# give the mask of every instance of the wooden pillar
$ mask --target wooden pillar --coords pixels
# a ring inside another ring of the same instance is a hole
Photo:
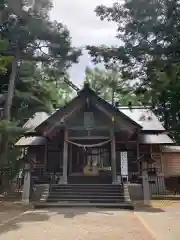
[[[71,174],[71,160],[72,156],[71,158],[72,154],[71,151],[72,153],[72,144],[70,144],[69,147],[69,152],[68,150],[69,154],[69,158],[68,156],[69,162],[69,174]]]
[[[46,172],[47,171],[47,167],[48,155],[48,147],[47,138],[45,143],[44,150],[44,171]]]
[[[66,184],[68,183],[67,178],[68,162],[68,141],[67,143],[68,136],[68,132],[66,128],[64,131],[64,142],[63,157],[63,183]]]
[[[116,170],[116,144],[115,139],[114,130],[112,127],[111,132],[111,160],[112,176],[112,182],[114,185],[117,181]]]

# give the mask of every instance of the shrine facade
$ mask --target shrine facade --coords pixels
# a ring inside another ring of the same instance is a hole
[[[115,107],[100,97],[86,84],[76,97],[67,104],[50,115],[43,113],[36,113],[34,117],[27,122],[26,127],[31,125],[31,129],[15,144],[24,149],[24,155],[33,162],[33,168],[32,175],[36,183],[49,183],[53,182],[61,184],[115,184],[124,181],[136,182],[141,181],[141,174],[144,169],[155,174],[163,173],[161,157],[161,146],[173,144],[173,141],[155,115],[149,108],[141,107],[131,107],[125,106]]]

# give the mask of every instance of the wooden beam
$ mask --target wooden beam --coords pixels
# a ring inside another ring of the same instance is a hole
[[[60,120],[60,121],[64,121],[63,122],[72,115],[78,110],[82,108],[84,104],[79,104],[79,105],[75,107],[72,111],[63,116]]]
[[[46,142],[44,146],[44,170],[48,169],[47,168],[48,154],[48,143],[46,138]]]
[[[84,137],[68,137],[68,139],[72,139],[83,140],[87,140],[85,139],[89,140],[93,140],[104,139],[108,139],[111,137],[107,136],[86,136]]]
[[[68,124],[68,130],[88,130],[83,126],[69,126]],[[109,126],[94,126],[92,130],[108,130],[109,132]]]
[[[72,147],[73,149],[72,144],[69,145],[70,150],[70,154],[69,161],[70,161],[69,164],[69,172],[71,175],[72,169],[72,156],[73,158],[72,153]]]

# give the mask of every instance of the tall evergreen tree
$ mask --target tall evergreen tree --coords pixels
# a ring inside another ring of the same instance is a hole
[[[139,0],[135,1],[131,0],[125,0],[124,2],[112,4],[112,7],[100,6],[96,7],[96,13],[102,20],[107,19],[110,21],[114,21],[117,25],[117,36],[120,41],[119,47],[104,47],[88,46],[88,48],[95,61],[102,59],[107,63],[112,60],[123,64],[123,69],[122,73],[124,79],[135,79],[136,83],[135,87],[138,93],[142,93],[146,96],[147,95],[152,96],[150,100],[152,105],[159,115],[164,123],[167,129],[171,130],[178,141],[180,138],[180,120],[179,115],[180,111],[179,96],[179,85],[180,43],[179,39],[180,33],[180,2],[173,0]]]
[[[2,18],[0,18],[0,31],[1,39],[7,43],[6,48],[0,49],[2,59],[9,58],[5,68],[1,63],[0,69],[5,70],[0,72],[1,78],[0,89],[0,93],[4,96],[5,100],[3,120],[0,121],[0,139],[1,143],[0,148],[0,166],[9,164],[9,153],[15,150],[13,145],[17,138],[22,132],[22,126],[25,120],[30,117],[37,111],[52,111],[52,108],[59,106],[64,101],[66,101],[71,91],[67,86],[63,85],[63,77],[70,66],[77,61],[81,51],[72,47],[70,34],[67,28],[63,25],[55,21],[51,23],[48,14],[52,6],[52,1],[36,0],[32,8],[22,8],[22,4],[18,5],[21,0],[14,1],[6,0],[0,2],[1,3],[0,14]],[[58,74],[55,82],[50,73],[53,68]],[[14,154],[14,159],[17,157]],[[61,91],[65,86],[66,88]],[[26,6],[31,6],[31,4]]]
[[[131,104],[136,105],[141,105],[142,103],[140,96],[137,97],[133,92],[133,89],[128,82],[123,80],[120,72],[118,71],[117,67],[118,66],[114,67],[110,69],[100,69],[96,67],[96,68],[92,69],[88,68],[86,69],[86,73],[85,82],[88,82],[93,89],[104,99],[111,103],[113,105],[117,104],[120,105],[128,105],[131,101]]]

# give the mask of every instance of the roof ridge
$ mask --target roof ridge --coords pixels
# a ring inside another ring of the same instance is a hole
[[[122,105],[124,106],[119,106],[116,108],[123,109],[147,109],[151,110],[152,107],[150,106],[133,106],[133,104],[130,108],[128,105]]]

